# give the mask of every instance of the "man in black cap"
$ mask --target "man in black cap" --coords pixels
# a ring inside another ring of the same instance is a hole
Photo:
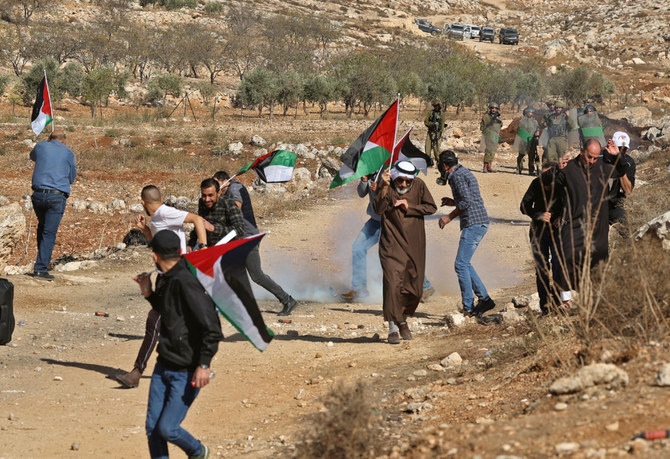
[[[158,270],[163,273],[157,281],[156,292],[152,289],[150,274],[144,273],[133,278],[140,286],[142,294],[161,315],[162,324],[158,349],[158,357],[151,381],[147,411],[146,430],[151,457],[168,457],[168,441],[179,447],[191,458],[209,458],[209,448],[180,426],[190,407],[201,389],[209,383],[211,362],[218,349],[218,344],[223,338],[219,321],[214,304],[197,280],[191,273],[181,255],[180,238],[171,230],[162,230],[155,234],[151,241],[152,255]]]

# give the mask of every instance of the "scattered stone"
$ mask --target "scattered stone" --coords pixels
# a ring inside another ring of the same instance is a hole
[[[456,352],[453,352],[442,360],[440,363],[443,367],[447,368],[456,366],[460,366],[462,363],[462,359],[460,355]]]
[[[251,139],[251,145],[256,146],[263,147],[267,144],[266,143],[265,139],[258,135],[254,135]]]
[[[659,386],[663,386],[665,387],[670,386],[670,363],[666,363],[661,366],[657,374],[656,379],[656,384]]]
[[[351,361],[353,362],[349,362],[347,366],[350,368],[355,368],[357,366],[357,362],[355,361]]]
[[[14,421],[16,418],[15,414],[10,412],[8,416],[8,420],[10,421]]]
[[[134,213],[143,213],[144,211],[144,209],[141,203],[137,203],[129,206],[129,210]]]
[[[422,377],[427,376],[428,372],[424,369],[420,369],[413,372],[413,375],[418,377]]]
[[[413,403],[409,403],[405,409],[404,411],[410,413],[419,413],[424,410],[428,410],[433,408],[433,405],[428,402],[415,402]]]
[[[243,150],[244,146],[241,142],[233,142],[228,145],[228,152],[234,155],[238,155]]]
[[[576,452],[580,449],[580,444],[573,442],[563,442],[555,445],[555,450],[558,455],[563,455],[572,454]]]
[[[60,376],[54,376],[54,381],[63,381],[63,378]]]
[[[306,396],[306,391],[302,389],[301,389],[295,394],[294,399],[299,400],[303,400]]]
[[[466,322],[466,317],[462,313],[458,312],[448,312],[445,318],[446,322],[449,327],[459,327],[463,326]]]
[[[512,299],[512,302],[515,308],[524,308],[529,306],[530,304],[530,298],[527,296],[517,296]]]
[[[80,447],[79,443],[75,443],[77,442],[73,443],[72,444],[70,449],[73,451],[77,451],[81,448]]]
[[[126,209],[126,204],[124,200],[119,199],[115,199],[110,205],[109,208],[112,210],[119,210]]]
[[[641,239],[647,232],[649,232],[659,238],[662,242],[662,246],[665,251],[670,250],[670,210],[650,221],[636,230],[633,236],[637,240]]]
[[[506,322],[512,323],[520,321],[524,319],[515,311],[504,311],[501,313],[502,319],[505,323]]]
[[[553,409],[558,412],[567,410],[568,406],[567,404],[563,402],[559,402],[554,405]]]
[[[644,452],[648,449],[648,441],[640,438],[637,438],[631,442],[630,448],[630,452],[634,454],[635,455],[640,454]]]
[[[549,390],[552,394],[557,395],[575,393],[596,385],[605,385],[610,388],[615,389],[628,385],[628,374],[623,370],[612,364],[600,363],[595,363],[581,368],[575,375],[567,377],[560,378],[551,385]]]
[[[432,371],[443,372],[447,370],[441,365],[439,364],[429,364],[427,368]]]
[[[638,65],[645,65],[646,63],[645,61],[640,58],[636,57],[634,58],[632,58],[632,60],[633,64]]]
[[[315,358],[322,358],[322,354],[320,353],[316,353],[315,356]]]
[[[605,428],[606,430],[611,432],[615,432],[619,430],[619,423],[617,420],[616,422],[606,425]]]
[[[299,336],[299,332],[296,330],[287,330],[286,335],[288,336],[292,336],[296,337]]]
[[[652,112],[648,108],[641,106],[631,107],[625,109],[610,113],[607,116],[611,119],[619,120],[620,119],[627,119],[632,125],[639,126],[648,126],[652,121]]]
[[[405,395],[409,398],[413,400],[418,400],[422,401],[426,399],[427,392],[425,388],[419,387],[418,388],[414,388],[408,389],[405,391]]]
[[[25,235],[26,231],[26,220],[19,203],[14,203],[6,206],[0,207],[0,266],[6,265],[10,258],[13,252]]]

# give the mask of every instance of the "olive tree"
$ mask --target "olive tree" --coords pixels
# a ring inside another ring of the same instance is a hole
[[[264,67],[258,67],[246,74],[238,86],[236,96],[236,104],[241,107],[257,108],[259,116],[262,116],[262,111],[264,107],[268,107],[272,118],[274,105],[277,101],[279,94],[279,86],[277,76],[272,72]]]

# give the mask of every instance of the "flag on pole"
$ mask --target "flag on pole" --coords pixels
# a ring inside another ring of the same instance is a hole
[[[205,289],[222,315],[248,340],[259,350],[263,351],[273,338],[274,334],[265,324],[251,289],[245,267],[247,255],[258,244],[265,233],[239,239],[183,255],[191,272]]]
[[[412,143],[409,136],[413,128],[412,126],[398,142],[394,148],[392,157],[391,158],[391,163],[394,164],[399,161],[410,161],[419,170],[427,175],[427,168],[433,166],[433,161],[431,157],[423,152]]]
[[[246,172],[250,169],[253,169],[261,180],[267,183],[286,182],[291,180],[297,155],[291,152],[284,150],[276,150],[260,157],[253,162],[245,166],[234,175],[238,175]]]
[[[36,99],[33,107],[31,119],[31,128],[37,137],[47,125],[53,121],[53,113],[52,111],[50,97],[47,80],[45,72],[45,75],[38,87],[37,92]]]
[[[341,157],[342,166],[330,186],[331,189],[378,171],[391,155],[395,141],[398,111],[398,101],[396,100],[374,123],[363,132]]]

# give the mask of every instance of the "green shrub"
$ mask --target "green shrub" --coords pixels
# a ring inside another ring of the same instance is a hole
[[[214,14],[218,14],[223,12],[223,4],[219,2],[208,2],[205,6],[205,12]]]

